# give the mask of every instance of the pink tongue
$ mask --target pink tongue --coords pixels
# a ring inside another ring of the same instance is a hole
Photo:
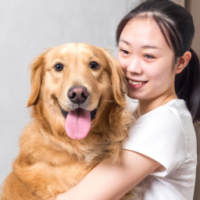
[[[67,116],[65,124],[65,128],[66,132],[70,138],[78,140],[85,138],[89,132],[91,125],[91,120],[90,111],[88,111],[80,108],[74,111],[69,112]]]

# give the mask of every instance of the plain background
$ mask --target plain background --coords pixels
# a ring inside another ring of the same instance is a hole
[[[57,46],[65,43],[78,42],[88,43],[105,48],[116,49],[115,37],[115,33],[117,25],[121,19],[129,10],[137,5],[140,0],[101,0],[99,1],[89,0],[16,0],[0,0],[0,186],[12,168],[12,163],[14,159],[18,154],[19,150],[18,145],[20,135],[24,127],[30,120],[29,110],[26,106],[27,101],[30,91],[30,74],[28,67],[33,59],[45,50],[45,48]]]

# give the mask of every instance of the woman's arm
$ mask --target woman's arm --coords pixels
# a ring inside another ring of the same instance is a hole
[[[79,184],[67,192],[60,195],[55,200],[117,200],[121,198],[121,197],[135,186],[141,181],[148,175],[162,165],[158,163],[158,162],[150,158],[138,153],[131,151],[127,150],[123,150],[123,165],[114,165],[103,163],[100,164],[93,169]]]

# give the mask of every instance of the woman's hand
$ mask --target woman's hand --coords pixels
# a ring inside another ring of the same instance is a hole
[[[57,200],[118,200],[147,176],[161,166],[161,164],[154,160],[139,153],[127,150],[123,150],[123,165],[114,165],[103,163],[101,163],[92,170],[79,184],[70,190],[65,193],[58,195]]]

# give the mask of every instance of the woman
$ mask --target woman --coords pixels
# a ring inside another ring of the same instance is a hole
[[[58,196],[56,200],[118,200],[127,192],[144,179],[146,183],[143,194],[143,200],[167,200],[171,199],[182,200],[192,200],[194,190],[196,167],[197,162],[196,153],[196,139],[193,125],[193,121],[200,120],[200,67],[198,58],[194,52],[190,47],[194,34],[194,29],[192,17],[184,8],[167,0],[148,0],[140,5],[125,16],[118,26],[117,33],[117,42],[119,46],[118,59],[125,73],[128,83],[128,97],[140,100],[137,111],[138,118],[136,122],[130,129],[129,134],[129,138],[124,144],[123,156],[124,166],[119,166],[102,163],[96,167],[75,187],[69,191]]]

